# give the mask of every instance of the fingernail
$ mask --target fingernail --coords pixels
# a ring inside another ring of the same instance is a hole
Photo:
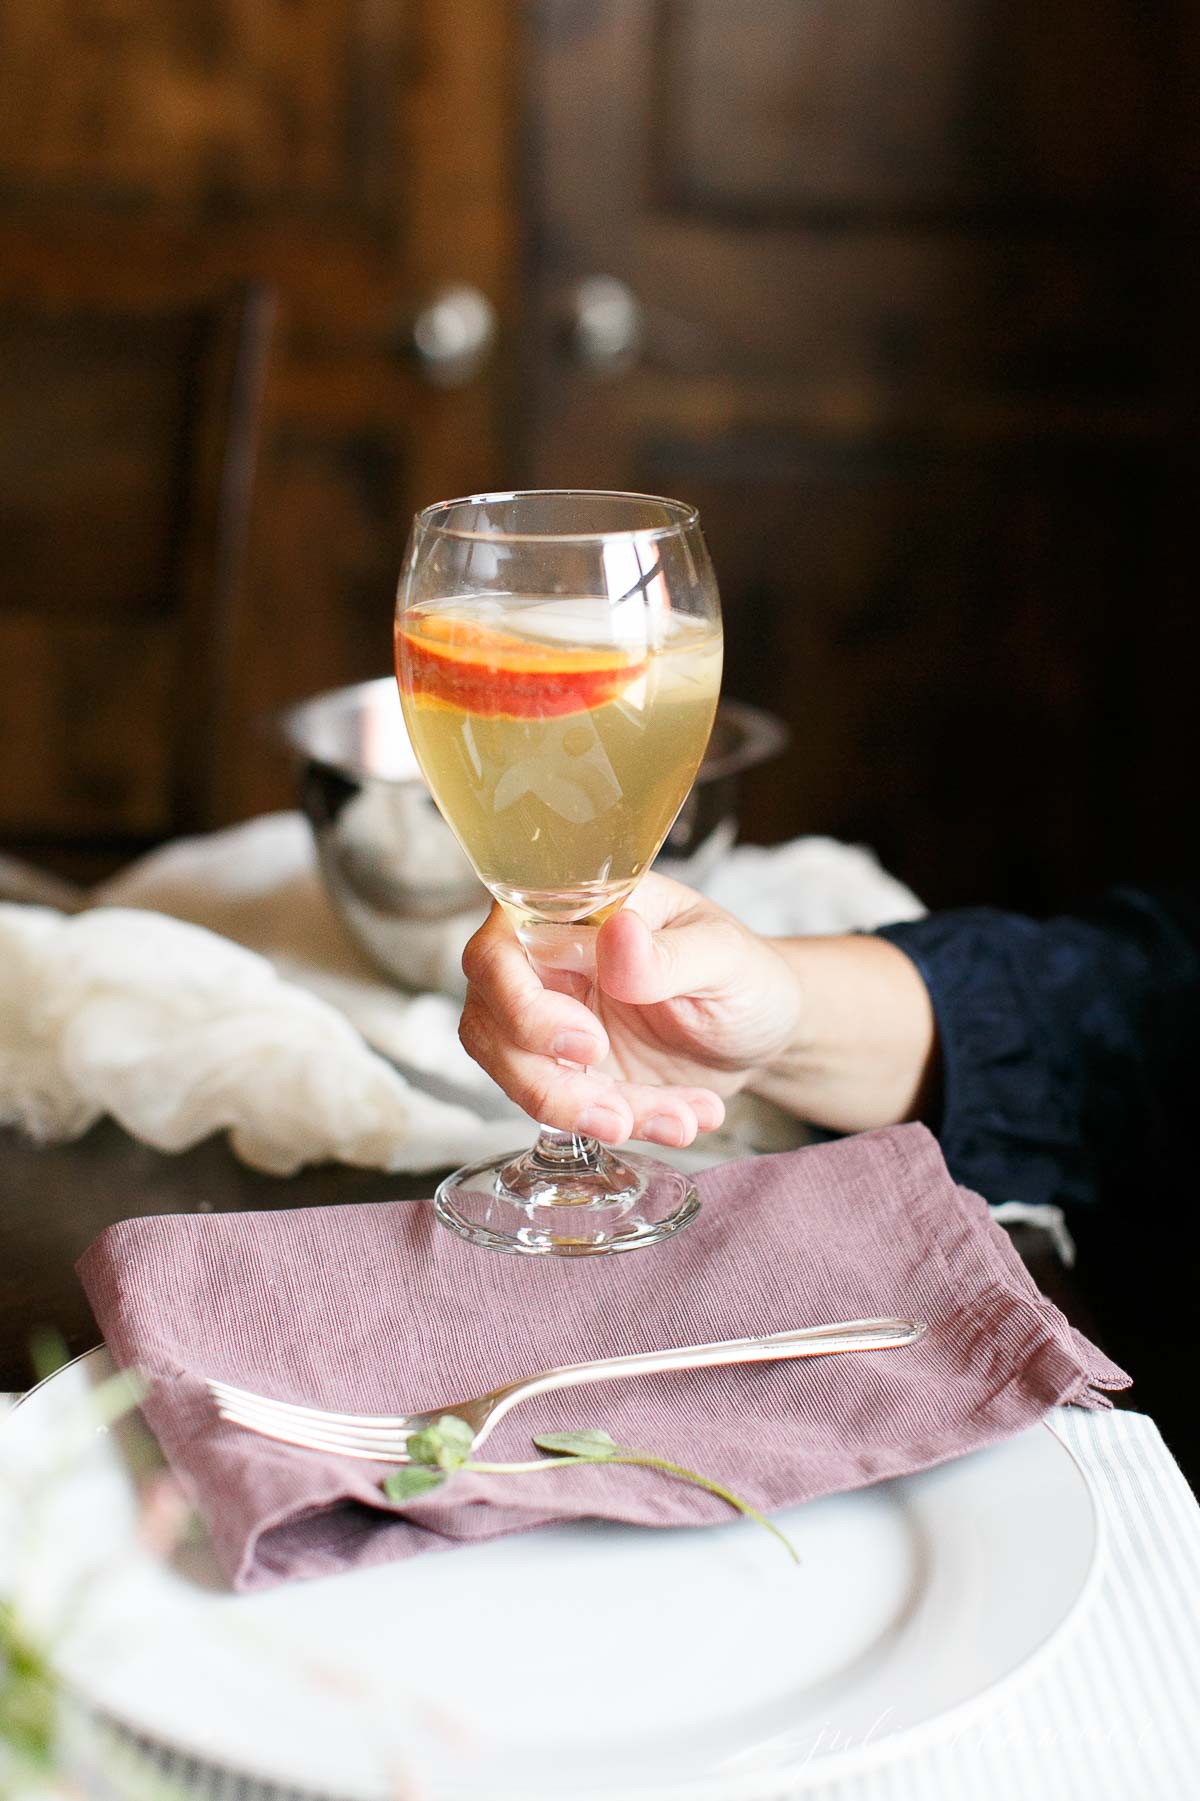
[[[584,1110],[578,1117],[575,1128],[577,1132],[613,1143],[622,1142],[626,1136],[625,1121],[612,1109],[602,1106],[593,1106]]]
[[[551,1047],[552,1055],[560,1059],[585,1065],[598,1059],[600,1047],[595,1037],[585,1031],[575,1030],[561,1032],[554,1040]]]
[[[684,1134],[681,1122],[672,1116],[655,1116],[645,1122],[642,1128],[644,1136],[669,1145],[682,1146]]]

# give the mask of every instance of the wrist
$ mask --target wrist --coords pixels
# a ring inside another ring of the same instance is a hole
[[[815,1124],[842,1131],[864,1130],[920,1117],[928,1106],[937,1081],[937,1038],[931,999],[914,964],[898,947],[882,939],[858,935],[773,940],[773,947],[787,966],[798,993],[796,1029],[777,1055],[762,1065],[749,1084],[752,1091]]]

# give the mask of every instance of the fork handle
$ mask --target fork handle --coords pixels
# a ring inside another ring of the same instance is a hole
[[[768,1335],[633,1354],[574,1365],[556,1367],[508,1385],[494,1392],[498,1404],[491,1421],[518,1401],[555,1389],[671,1370],[776,1361],[854,1351],[877,1350],[907,1346],[923,1337],[927,1329],[925,1323],[896,1318],[877,1318],[804,1328]]]

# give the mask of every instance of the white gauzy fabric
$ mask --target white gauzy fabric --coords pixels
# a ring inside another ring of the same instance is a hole
[[[14,1124],[42,1139],[74,1138],[107,1112],[135,1136],[164,1151],[179,1151],[222,1129],[243,1161],[271,1173],[288,1174],[308,1163],[333,1159],[360,1166],[420,1170],[444,1165],[448,1143],[464,1158],[485,1155],[512,1131],[417,1091],[367,1045],[347,1019],[324,1001],[281,978],[267,960],[202,928],[152,913],[105,907],[71,917],[43,907],[0,905],[0,1124]]]
[[[337,1006],[375,1048],[404,1063],[442,1075],[484,1100],[495,1088],[462,1049],[457,1040],[459,965],[463,945],[485,915],[486,907],[448,920],[413,921],[413,960],[423,992],[417,996],[388,982],[358,947],[333,909],[322,884],[309,825],[298,811],[266,815],[222,831],[177,841],[149,853],[93,892],[98,904],[151,909],[204,926],[268,957],[279,974]]]
[[[144,857],[94,892],[99,904],[151,908],[207,927],[268,956],[280,973],[320,994],[347,1014],[377,1049],[470,1086],[479,1075],[456,1042],[457,1007],[444,999],[413,1016],[413,997],[384,981],[331,908],[321,881],[308,824],[300,813],[269,814],[223,831],[172,843]],[[711,897],[760,932],[779,936],[854,931],[921,916],[925,910],[913,892],[882,869],[870,850],[811,836],[775,847],[740,846],[727,853],[699,884]],[[426,991],[426,1002],[461,993],[460,953],[487,910],[481,907],[440,921],[411,922],[413,986]]]
[[[328,1158],[392,1169],[437,1169],[510,1148],[526,1135],[527,1125],[458,1043],[459,957],[486,908],[413,926],[413,967],[427,991],[406,993],[381,976],[334,913],[322,884],[309,827],[301,814],[289,811],[161,847],[93,892],[90,909],[71,919],[47,907],[0,905],[0,1118],[49,1139],[79,1135],[103,1112],[111,1112],[130,1132],[165,1150],[183,1149],[214,1130],[228,1130],[235,1153],[256,1167],[281,1172]],[[737,847],[721,858],[702,883],[714,898],[761,931],[785,934],[861,929],[921,914],[919,901],[862,849],[810,837],[772,849]],[[754,1097],[737,1097],[723,1130],[676,1160],[690,1168],[757,1150],[785,1149],[802,1140],[803,1129]],[[366,1046],[398,1064],[463,1098],[460,1107],[417,1089]]]
[[[299,812],[271,814],[216,833],[175,842],[148,854],[94,893],[102,903],[151,908],[207,927],[268,956],[278,972],[337,1006],[377,1050],[413,1070],[450,1082],[474,1109],[518,1121],[517,1143],[524,1128],[496,1085],[463,1051],[458,1036],[461,949],[484,915],[485,906],[443,920],[411,922],[411,978],[427,992],[407,993],[382,978],[333,911],[321,881],[309,825]],[[884,871],[869,850],[812,836],[776,847],[736,846],[700,877],[699,886],[757,930],[778,935],[857,930],[918,916],[925,910],[912,892]],[[724,1129],[670,1160],[693,1169],[743,1154],[792,1148],[806,1136],[798,1123],[753,1096],[739,1096],[729,1105]],[[462,1162],[459,1146],[446,1144],[444,1163]]]
[[[865,930],[922,917],[926,910],[913,891],[883,869],[870,849],[813,835],[773,847],[737,846],[699,883],[706,895],[760,933],[772,936],[831,934]]]

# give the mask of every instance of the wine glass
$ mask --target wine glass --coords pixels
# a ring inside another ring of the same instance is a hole
[[[434,799],[488,889],[501,904],[542,982],[590,1001],[594,993],[596,932],[627,898],[661,847],[698,770],[716,713],[723,644],[716,582],[695,509],[675,500],[620,492],[546,490],[478,495],[430,506],[414,522],[399,584],[395,632],[397,677],[410,740]],[[462,1168],[439,1185],[435,1202],[440,1221],[474,1244],[510,1252],[575,1256],[622,1251],[659,1242],[688,1225],[700,1207],[689,1178],[649,1155],[610,1151],[591,1138],[542,1126],[533,1149]]]

